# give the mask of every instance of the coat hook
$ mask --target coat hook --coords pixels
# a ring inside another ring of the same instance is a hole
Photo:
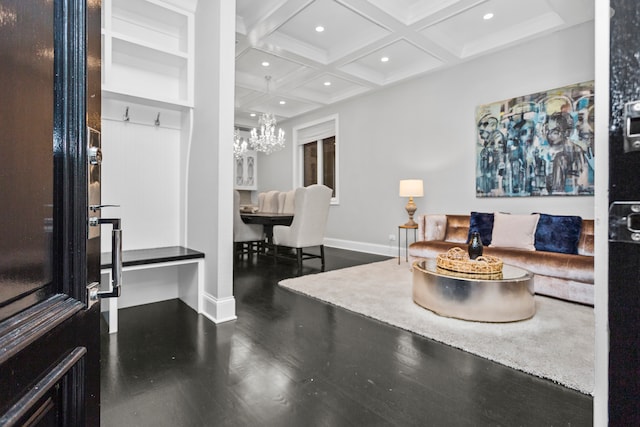
[[[123,117],[123,121],[128,122],[130,120],[129,113],[129,106],[127,106],[125,112],[124,116]]]
[[[158,113],[154,123],[156,127],[157,126],[160,126],[160,113]]]

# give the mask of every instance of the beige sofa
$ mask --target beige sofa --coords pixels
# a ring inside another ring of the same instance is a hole
[[[535,293],[589,305],[594,305],[594,267],[593,263],[594,231],[593,220],[583,219],[576,254],[550,252],[538,250],[526,250],[502,247],[485,246],[483,253],[501,258],[504,263],[526,269],[534,274]],[[418,240],[409,247],[410,262],[425,258],[433,258],[455,246],[466,249],[470,223],[470,215],[420,215],[417,220],[418,224]]]

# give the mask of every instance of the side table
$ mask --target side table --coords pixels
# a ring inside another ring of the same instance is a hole
[[[401,256],[401,230],[405,230],[405,261],[408,262],[408,247],[409,243],[408,240],[408,236],[409,230],[413,230],[413,241],[415,242],[417,238],[417,233],[418,225],[407,225],[406,224],[398,226],[398,264],[400,264]]]

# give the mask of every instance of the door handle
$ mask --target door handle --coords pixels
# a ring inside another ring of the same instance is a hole
[[[112,241],[111,258],[112,280],[110,286],[111,289],[107,291],[100,291],[95,289],[90,296],[90,299],[95,301],[99,298],[116,298],[121,295],[122,273],[122,239],[121,218],[106,218],[90,217],[89,222],[90,226],[98,226],[102,224],[112,224]]]
[[[120,207],[120,205],[112,204],[106,204],[102,205],[89,205],[89,210],[92,212],[98,212],[96,211],[103,209],[101,208],[114,207]]]
[[[609,212],[609,242],[624,242],[640,244],[640,201],[617,201],[610,204]]]

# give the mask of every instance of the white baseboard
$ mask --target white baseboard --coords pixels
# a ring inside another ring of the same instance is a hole
[[[231,297],[220,299],[218,299],[212,295],[205,292],[202,296],[203,300],[203,310],[202,314],[216,324],[238,319],[237,318],[235,308],[235,298]]]
[[[397,257],[398,255],[398,247],[395,245],[383,245],[364,242],[353,241],[330,238],[324,238],[324,246],[330,247],[374,254],[386,256]],[[404,256],[404,247],[401,251],[401,256]]]

